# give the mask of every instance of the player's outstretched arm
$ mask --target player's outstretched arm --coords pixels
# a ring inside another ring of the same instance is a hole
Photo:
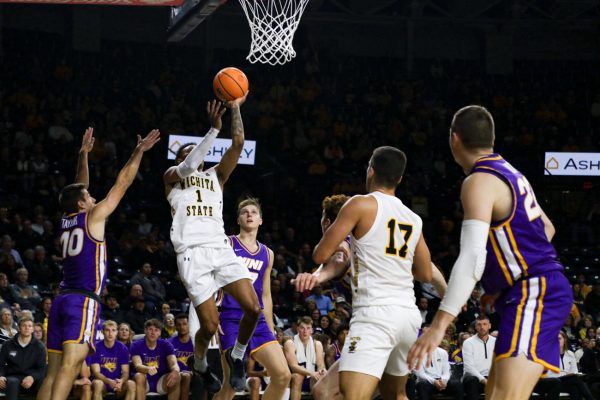
[[[368,199],[363,196],[355,196],[343,205],[334,222],[324,234],[320,242],[315,247],[313,254],[313,260],[318,264],[322,264],[327,262],[336,250],[341,242],[352,232],[359,222],[362,215],[368,207]]]
[[[190,151],[186,158],[177,165],[168,169],[163,176],[165,185],[171,185],[175,183],[197,171],[222,127],[222,116],[225,112],[226,108],[222,107],[222,103],[214,100],[207,103],[207,115],[211,124],[211,128],[205,135],[202,141]]]
[[[554,225],[552,223],[545,213],[542,210],[541,217],[544,224],[544,229],[547,239],[551,242],[556,232]]]
[[[306,290],[312,290],[317,285],[342,276],[347,271],[350,251],[347,241],[342,241],[334,253],[327,262],[326,264],[322,265],[313,273],[299,273],[291,282],[295,287],[297,291],[302,292]]]
[[[432,262],[431,264],[432,270],[432,278],[431,282],[433,286],[442,299],[446,292],[448,286],[446,281],[440,269]]]
[[[237,165],[244,145],[244,128],[240,109],[241,105],[245,102],[249,92],[248,92],[242,97],[226,103],[226,107],[230,108],[231,114],[231,126],[232,144],[227,150],[219,163],[215,168],[221,186],[222,188]]]
[[[89,178],[88,157],[88,153],[92,151],[95,140],[93,136],[93,128],[89,126],[86,130],[82,139],[82,143],[81,147],[79,151],[78,162],[76,175],[74,183],[83,183],[88,189],[89,185]]]
[[[448,326],[459,312],[482,275],[485,267],[486,247],[489,229],[495,197],[496,178],[489,174],[475,173],[464,180],[461,192],[461,199],[464,211],[464,219],[461,232],[461,246],[459,256],[453,267],[449,281],[447,291],[429,330],[418,339],[409,352],[408,359],[409,367],[420,367],[425,358],[428,366],[431,361],[431,355],[440,343]]]
[[[432,278],[432,266],[430,253],[427,245],[424,239],[423,233],[419,238],[418,242],[416,246],[413,261],[412,272],[415,279],[420,282],[425,283],[431,282]]]
[[[138,135],[138,143],[129,160],[121,170],[118,175],[115,183],[105,198],[96,205],[91,211],[90,216],[92,223],[106,220],[108,217],[116,208],[137,174],[143,153],[151,149],[160,139],[160,133],[157,129],[153,130],[143,139]]]

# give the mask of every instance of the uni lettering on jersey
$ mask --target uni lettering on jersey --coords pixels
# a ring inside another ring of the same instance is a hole
[[[246,257],[238,257],[241,258],[244,264],[248,269],[252,270],[259,271],[263,268],[264,264],[264,261],[259,259],[255,259]]]

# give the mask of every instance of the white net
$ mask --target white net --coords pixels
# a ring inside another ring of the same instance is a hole
[[[239,0],[249,23],[252,35],[251,47],[247,59],[252,63],[260,62],[264,64],[279,65],[286,63],[295,57],[296,53],[292,45],[293,38],[303,13],[309,0]]]

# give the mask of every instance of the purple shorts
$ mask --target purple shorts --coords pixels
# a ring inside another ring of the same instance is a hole
[[[97,327],[97,320],[100,315],[101,307],[99,303],[92,299],[82,295],[70,293],[58,295],[54,300],[50,312],[48,324],[47,343],[48,352],[63,352],[63,344],[72,343],[80,344],[87,343],[93,353],[95,351],[94,340]]]
[[[500,326],[495,348],[496,361],[523,353],[530,360],[542,365],[544,369],[559,373],[559,362],[560,356],[558,334],[571,310],[573,302],[572,289],[562,271],[553,271],[548,273],[527,278],[518,282],[496,301],[495,306],[501,318]]]
[[[277,341],[273,334],[270,330],[265,320],[261,318],[257,325],[253,335],[248,344],[248,352],[251,354],[259,350],[263,347],[272,343],[277,343]],[[233,348],[238,335],[239,327],[239,320],[231,320],[225,319],[220,321],[222,332],[223,330],[223,335],[219,335],[221,348],[222,351]]]

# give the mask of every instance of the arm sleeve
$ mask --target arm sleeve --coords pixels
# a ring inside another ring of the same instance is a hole
[[[475,358],[473,346],[470,342],[465,342],[463,345],[463,355],[464,371],[464,375],[469,376],[467,375],[474,376],[480,381],[485,378],[478,370],[475,364]]]
[[[180,178],[184,178],[191,175],[195,171],[196,171],[203,161],[211,146],[219,132],[216,128],[211,128],[204,137],[202,141],[197,145],[194,148],[182,162],[176,167],[176,171]]]
[[[466,220],[462,223],[460,252],[452,270],[447,289],[446,294],[440,305],[439,309],[452,315],[457,316],[469,297],[475,286],[484,272],[487,251],[486,246],[488,238],[489,224],[479,220]]]

